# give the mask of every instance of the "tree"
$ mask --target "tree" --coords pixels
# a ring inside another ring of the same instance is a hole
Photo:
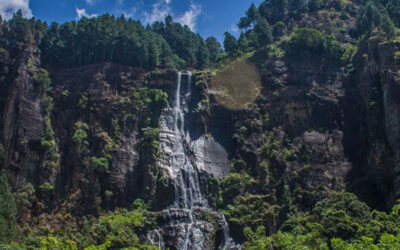
[[[209,61],[210,57],[208,49],[206,45],[202,40],[199,47],[198,46],[197,57],[197,66],[200,68],[208,68],[210,63]]]
[[[308,0],[289,0],[288,7],[290,11],[291,12],[295,14],[301,13],[305,8],[307,5]]]
[[[364,34],[368,34],[368,36],[375,27],[380,25],[381,21],[381,13],[372,1],[368,1],[365,6],[362,7],[359,11],[357,16],[356,29],[359,36],[363,35]]]
[[[250,27],[251,23],[249,19],[247,17],[243,17],[241,18],[240,19],[240,20],[238,24],[239,29],[245,29],[249,27]]]
[[[217,58],[222,52],[221,44],[218,41],[215,37],[208,37],[205,41],[206,46],[207,46],[210,58],[211,61],[215,63]]]
[[[238,40],[238,49],[242,51],[247,52],[249,49],[249,42],[245,34],[243,33],[242,32]]]
[[[15,203],[14,196],[11,192],[10,186],[5,173],[3,169],[0,173],[0,242],[6,242],[11,240],[14,235],[15,231],[16,220],[17,210]]]
[[[224,34],[225,38],[224,41],[224,45],[225,51],[229,54],[234,54],[237,50],[237,41],[235,37],[228,32],[225,32]]]
[[[247,18],[249,23],[254,25],[254,24],[257,20],[259,17],[258,9],[256,8],[254,4],[251,4],[251,5],[248,10],[247,10],[245,14],[246,14]]]
[[[394,24],[388,15],[383,15],[381,25],[382,29],[385,33],[388,40],[393,39],[396,35],[396,28]]]
[[[396,0],[388,0],[386,4],[386,8],[390,15],[392,19],[396,24],[396,25],[400,26],[400,1]]]
[[[257,23],[254,29],[258,36],[258,43],[261,47],[261,45],[265,45],[271,43],[273,40],[271,27],[270,26],[266,19],[262,18],[260,18]]]
[[[271,0],[272,12],[278,14],[286,14],[288,7],[288,0]]]
[[[310,0],[308,3],[308,7],[311,12],[314,12],[320,9],[321,7],[321,0]]]

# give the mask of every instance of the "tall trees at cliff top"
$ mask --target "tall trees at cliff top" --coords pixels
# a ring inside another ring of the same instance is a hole
[[[150,69],[166,66],[173,64],[173,58],[172,51],[164,39],[159,35],[149,29],[145,29],[140,22],[127,19],[123,16],[116,18],[108,14],[95,18],[83,18],[77,22],[69,22],[59,25],[55,23],[51,24],[44,37],[41,42],[42,58],[42,63],[48,66],[67,66],[87,64],[105,61],[111,61],[127,65]]]
[[[260,9],[257,9],[253,3],[246,12],[246,16],[241,18],[238,24],[238,27],[246,31],[240,35],[237,46],[240,51],[246,52],[252,49],[267,45],[273,41],[272,32],[271,28],[268,22],[265,18],[260,15]],[[227,35],[226,38],[231,39]],[[231,41],[226,41],[229,43]]]
[[[174,52],[178,56],[185,61],[188,66],[193,67],[208,67],[209,61],[213,64],[215,63],[216,57],[215,53],[219,53],[218,49],[213,51],[208,50],[210,45],[215,46],[221,46],[214,44],[219,42],[213,37],[212,45],[209,40],[208,44],[205,43],[200,35],[194,33],[190,30],[188,26],[183,26],[179,23],[174,23],[172,18],[173,17],[169,16],[165,18],[165,22],[155,22],[152,26],[152,30],[157,33],[163,36],[168,43],[171,47]]]
[[[192,32],[188,27],[174,22],[170,16],[166,18],[165,23],[161,22],[156,22],[151,26],[144,27],[139,21],[135,21],[131,19],[127,19],[123,16],[116,18],[108,14],[95,18],[83,18],[77,22],[69,22],[59,25],[53,22],[42,40],[41,46],[43,63],[49,66],[67,66],[94,63],[104,61],[111,61],[127,65],[150,69],[154,69],[160,67],[191,67],[204,68],[209,66],[210,56],[210,52],[208,47],[200,36]]]
[[[38,42],[41,38],[44,31],[47,27],[47,23],[42,23],[39,19],[37,22],[34,18],[30,19],[23,18],[22,11],[20,10],[14,14],[13,18],[7,21],[3,21],[1,26],[3,37],[1,38],[2,42],[11,55],[19,50],[23,49],[26,45],[32,42]]]

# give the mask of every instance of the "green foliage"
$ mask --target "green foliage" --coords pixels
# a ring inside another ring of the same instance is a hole
[[[143,137],[142,146],[143,144],[143,150],[145,150],[147,155],[151,156],[152,159],[157,159],[160,155],[160,148],[159,139],[160,129],[158,128],[147,127],[142,129]]]
[[[81,152],[85,151],[88,149],[89,143],[87,140],[88,136],[87,131],[89,130],[89,126],[85,123],[81,121],[79,121],[74,124],[74,134],[72,138],[73,142],[78,146],[78,151]]]
[[[58,145],[55,136],[52,126],[51,119],[51,113],[53,109],[53,98],[45,94],[42,98],[42,104],[45,111],[44,124],[45,122],[44,134],[41,139],[41,143],[43,156],[43,163],[46,168],[51,169],[56,168],[59,164],[59,159],[60,157]]]
[[[54,186],[50,183],[49,182],[45,182],[41,185],[39,186],[41,187],[39,187],[41,191],[47,192],[52,191],[54,190]]]
[[[69,91],[67,90],[63,90],[61,93],[61,95],[65,96],[63,97],[68,97],[69,95]]]
[[[14,196],[11,192],[11,188],[8,182],[7,177],[4,171],[1,171],[0,174],[0,243],[5,243],[12,239],[15,233],[16,219],[17,209],[15,203]]]
[[[9,52],[5,49],[0,47],[0,61],[8,61],[9,57]]]
[[[35,189],[31,183],[28,183],[21,188],[17,190],[17,191],[15,194],[15,202],[17,206],[20,211],[27,211],[33,206],[35,198]]]
[[[226,204],[232,203],[233,199],[238,195],[246,188],[253,184],[254,183],[254,179],[250,176],[246,174],[232,173],[231,173],[221,181],[220,184],[222,195],[223,202]]]
[[[50,90],[51,79],[50,78],[49,74],[45,69],[39,68],[35,71],[33,78],[35,86],[40,96],[44,95],[46,92]]]
[[[255,24],[254,30],[257,34],[258,41],[257,41],[259,46],[266,45],[272,42],[273,40],[272,31],[270,26],[267,20],[263,18],[262,18],[258,20],[256,26]]]
[[[320,9],[321,8],[321,4],[322,0],[310,0],[308,3],[308,7],[311,12],[314,12]]]
[[[396,28],[394,24],[391,19],[387,15],[383,15],[382,20],[381,27],[385,34],[387,39],[390,40],[394,38],[395,38],[396,34]]]
[[[215,37],[208,37],[205,41],[205,43],[207,47],[209,52],[210,60],[215,63],[216,62],[218,57],[222,52],[221,44],[218,41]]]
[[[315,205],[314,209],[308,213],[294,217],[288,220],[281,226],[280,231],[275,234],[270,236],[265,236],[265,227],[259,227],[255,233],[249,227],[244,230],[246,241],[244,245],[244,249],[333,249],[337,250],[348,249],[398,249],[400,241],[400,219],[398,213],[388,214],[376,211],[371,211],[365,203],[359,201],[354,194],[343,192],[332,192],[327,198]]]
[[[391,18],[392,17],[397,23],[399,19],[396,14],[400,13],[400,5],[398,2],[395,4],[391,1],[386,1],[386,6],[390,7],[385,10],[385,3],[377,1],[373,1],[369,0],[361,7],[357,15],[357,19],[356,28],[358,36],[360,37],[364,36],[369,37],[374,30],[379,30],[383,32],[385,37],[389,40],[394,38],[396,35],[396,28]],[[387,15],[387,12],[395,15],[390,16]]]
[[[11,249],[42,249],[55,250],[96,249],[141,249],[154,250],[159,248],[141,243],[136,233],[145,233],[155,228],[155,215],[147,211],[148,207],[142,200],[136,200],[133,204],[131,210],[122,209],[118,209],[113,212],[110,212],[98,218],[91,218],[83,217],[79,223],[74,223],[68,222],[65,228],[53,230],[47,227],[39,228],[35,230],[28,229],[28,237],[23,238],[22,242],[12,244]]]
[[[233,55],[236,51],[238,47],[236,38],[228,32],[225,32],[224,34],[225,38],[224,41],[224,45],[225,51],[229,54]]]
[[[394,55],[395,59],[395,60],[400,61],[400,51],[396,51]]]
[[[332,36],[327,36],[323,34],[319,31],[314,29],[306,28],[300,28],[295,31],[290,38],[291,39],[287,42],[286,53],[291,56],[301,57],[311,55],[322,55],[328,60],[339,61],[342,55],[343,51],[342,47],[338,41],[334,40]]]
[[[144,27],[139,21],[128,19],[123,16],[117,18],[108,14],[106,14],[93,18],[83,18],[78,21],[68,22],[62,24],[52,23],[47,30],[40,44],[40,48],[42,52],[42,62],[47,66],[65,66],[89,64],[104,61],[110,61],[126,65],[148,69],[184,67],[198,67],[205,66],[202,62],[209,60],[209,51],[207,46],[201,46],[205,43],[200,36],[192,32],[189,28],[178,23],[173,23],[172,18],[167,18],[165,22],[156,22],[151,26]]]
[[[267,47],[268,49],[268,57],[272,59],[278,59],[282,58],[285,54],[285,52],[274,44],[272,44]]]
[[[96,157],[91,157],[91,162],[90,169],[95,171],[103,173],[109,169],[109,163],[108,159],[107,159],[103,157],[98,158]]]
[[[259,195],[252,195],[248,194],[244,196],[236,196],[232,204],[233,205],[228,205],[226,209],[223,211],[227,218],[228,218],[229,222],[237,226],[245,227],[249,227],[255,229],[260,226],[264,225],[268,223],[274,224],[274,220],[276,222],[279,211],[279,207],[272,205],[267,202],[267,196]]]
[[[88,104],[88,99],[84,94],[79,100],[77,106],[82,110],[86,109]]]

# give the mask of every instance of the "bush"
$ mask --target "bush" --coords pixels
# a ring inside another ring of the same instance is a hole
[[[291,36],[289,41],[287,42],[286,51],[288,55],[298,57],[302,57],[311,55],[315,56],[318,55],[323,56],[329,60],[335,60],[339,61],[342,55],[343,50],[339,42],[335,40],[332,36],[327,36],[317,30],[309,28],[300,28],[295,31]]]
[[[50,86],[51,82],[51,80],[49,74],[45,69],[39,68],[38,68],[34,74],[33,79],[37,90],[39,95],[41,96],[45,94],[46,92],[51,90]]]
[[[79,100],[77,105],[80,109],[84,110],[82,109],[86,109],[88,102],[88,98],[86,96],[82,96]]]
[[[108,170],[109,168],[109,164],[108,159],[107,159],[103,157],[98,158],[96,157],[92,157],[91,160],[91,170],[94,170],[100,172],[104,172]]]
[[[400,51],[396,51],[394,55],[395,59],[395,60],[400,61]]]
[[[155,159],[159,157],[160,155],[160,150],[159,139],[160,129],[158,128],[154,128],[148,127],[142,129],[143,135],[143,145],[145,150],[153,156],[153,159]]]
[[[86,123],[79,121],[77,122],[76,122],[74,126],[75,130],[74,134],[72,138],[75,144],[79,145],[86,144],[85,141],[86,140],[88,136],[87,131],[89,128],[89,127]]]
[[[7,61],[9,58],[9,52],[3,48],[0,47],[0,61]]]

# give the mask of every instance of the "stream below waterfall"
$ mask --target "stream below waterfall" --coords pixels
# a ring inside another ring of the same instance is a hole
[[[161,165],[168,170],[170,178],[174,185],[175,193],[175,200],[173,204],[160,212],[160,222],[159,228],[150,232],[147,236],[149,243],[157,246],[162,249],[205,250],[210,249],[241,249],[235,245],[229,235],[228,223],[222,213],[213,210],[209,205],[207,200],[202,194],[199,177],[200,172],[191,156],[191,146],[190,131],[185,125],[186,114],[189,108],[188,104],[192,95],[192,76],[191,72],[184,73],[178,72],[177,81],[174,99],[171,104],[163,113],[161,120],[160,144],[162,153],[161,161]],[[187,85],[183,87],[182,80],[183,76],[188,78]],[[218,244],[216,233],[217,229],[220,233],[220,239]],[[215,224],[206,219],[211,217],[215,218]]]

